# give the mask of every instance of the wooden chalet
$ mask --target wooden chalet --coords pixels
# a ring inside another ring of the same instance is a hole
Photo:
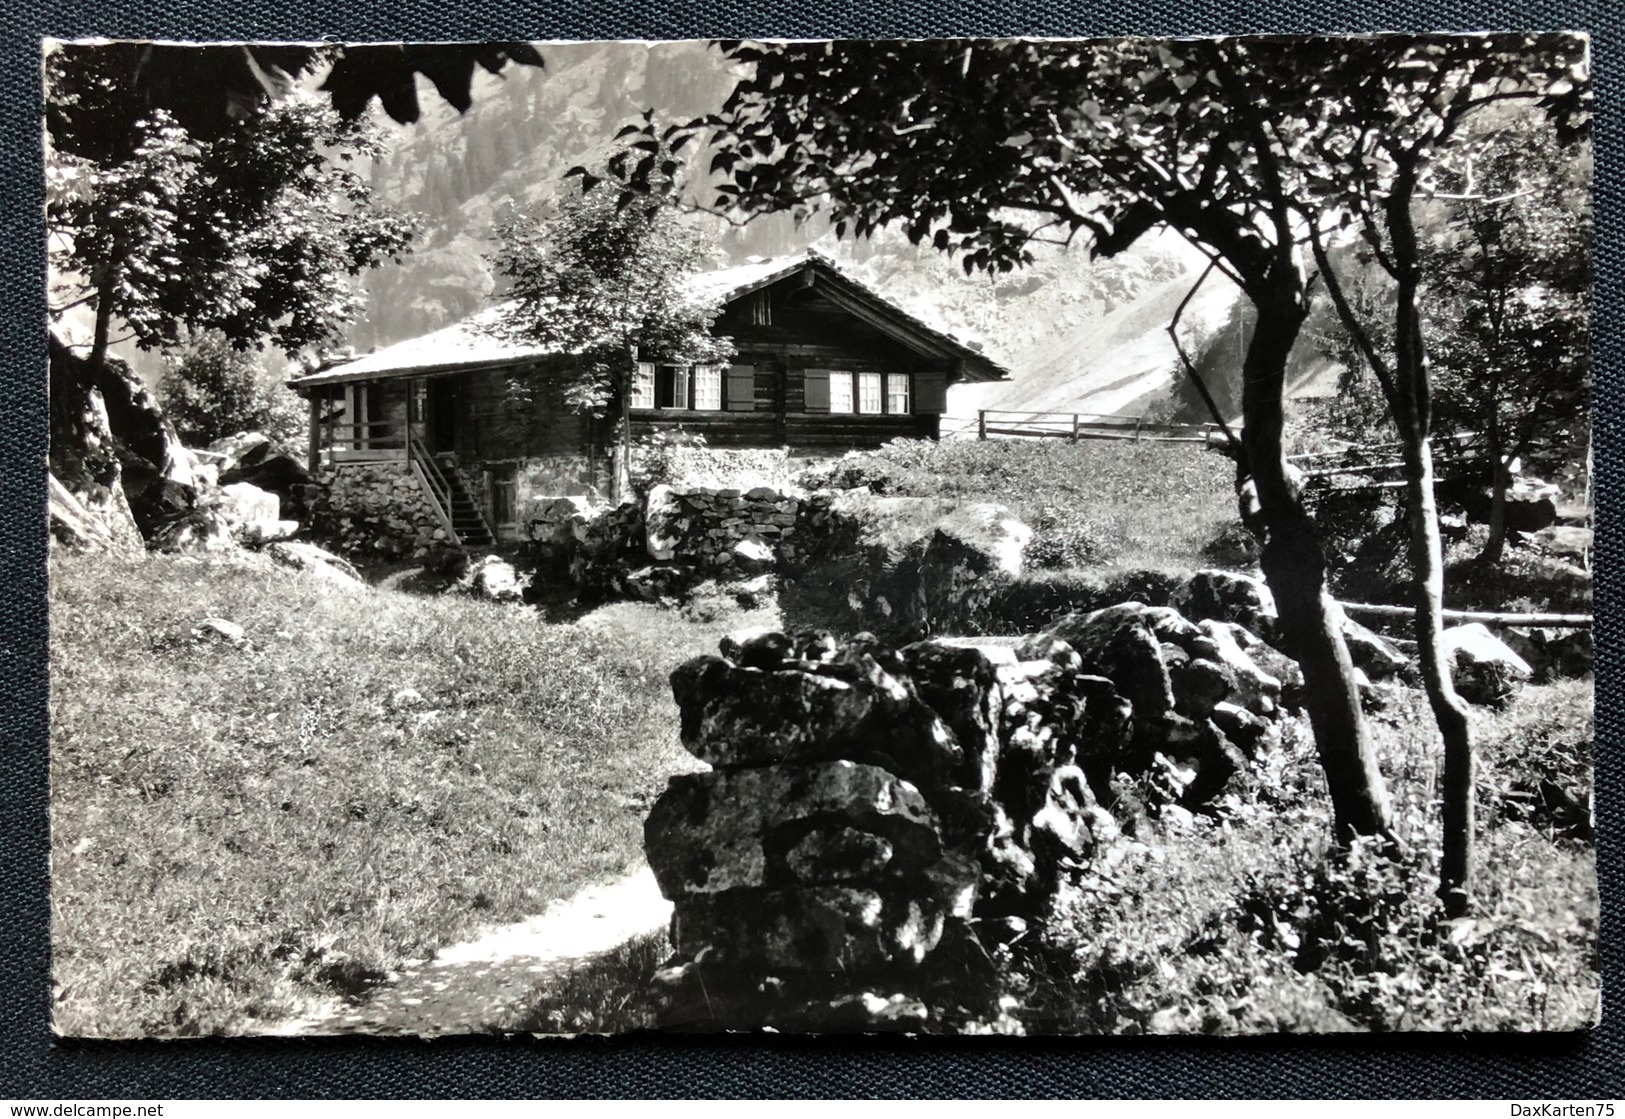
[[[736,353],[729,365],[677,366],[656,361],[641,362],[630,406],[632,437],[679,430],[702,435],[711,446],[839,450],[874,447],[898,437],[935,438],[953,384],[1008,379],[1008,372],[974,347],[923,321],[839,270],[829,259],[811,252],[700,274],[690,282],[723,305],[712,330],[733,340]],[[559,385],[573,356],[510,340],[490,330],[503,311],[498,307],[439,331],[295,379],[290,384],[310,401],[310,464],[313,472],[356,464],[404,463],[442,506],[476,506],[491,536],[513,537],[527,498],[590,493],[604,487],[617,419],[583,416],[566,406]],[[534,385],[528,400],[514,395],[513,385]]]

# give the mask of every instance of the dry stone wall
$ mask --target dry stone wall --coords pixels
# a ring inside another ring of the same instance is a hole
[[[1125,857],[1146,814],[1213,810],[1250,784],[1255,760],[1278,736],[1278,719],[1295,684],[1295,666],[1245,627],[1220,618],[1190,618],[1171,608],[1127,602],[1067,619],[1014,645],[928,640],[892,648],[864,633],[842,644],[823,631],[797,635],[763,632],[725,638],[717,655],[694,658],[672,674],[682,743],[712,771],[675,777],[645,822],[645,853],[665,895],[674,902],[674,960],[658,974],[666,1025],[676,1028],[958,1030],[1000,1014],[992,958],[1045,916],[1066,881],[1094,866]],[[1209,607],[1217,613],[1254,605],[1233,598]]]

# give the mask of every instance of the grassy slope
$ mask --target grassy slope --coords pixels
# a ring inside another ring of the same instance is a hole
[[[645,810],[671,773],[697,764],[679,746],[666,674],[681,658],[714,647],[715,632],[669,614],[624,607],[574,626],[543,626],[527,611],[452,598],[424,599],[386,591],[342,592],[288,574],[153,558],[133,564],[62,556],[52,565],[52,829],[57,1029],[111,1035],[252,1028],[252,1020],[295,1012],[315,997],[355,992],[397,962],[487,923],[529,915],[585,882],[617,874],[638,856]],[[243,625],[250,644],[242,649],[192,640],[191,626],[213,614]]]
[[[1201,549],[1236,518],[1232,465],[1224,458],[1194,445],[1087,441],[1073,445],[1061,440],[993,440],[985,441],[895,442],[875,453],[849,455],[839,463],[836,480],[845,486],[868,482],[884,493],[1002,502],[1037,531],[1039,539],[1076,537],[1090,551],[1090,563],[1117,567],[1188,568],[1202,566]]]

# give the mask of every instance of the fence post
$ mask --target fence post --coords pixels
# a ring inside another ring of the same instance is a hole
[[[986,424],[986,410],[978,410],[978,439],[985,441],[987,437]]]
[[[1134,436],[1134,441],[1140,441],[1141,437],[1141,430],[1143,423],[1143,417],[1136,417],[1136,420]]]
[[[1080,417],[1078,413],[1073,413],[1072,418],[1072,427],[1071,442],[1076,443],[1080,437]]]

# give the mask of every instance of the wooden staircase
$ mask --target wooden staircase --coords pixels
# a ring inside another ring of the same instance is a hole
[[[467,486],[451,455],[440,456],[439,464],[447,483],[448,494],[447,511],[454,535],[465,549],[491,547],[495,541],[478,502]]]
[[[416,436],[408,433],[408,458],[412,468],[453,543],[464,551],[474,548],[487,548],[494,545],[495,537],[478,500],[465,481],[453,455],[449,453],[437,455],[429,453]]]

